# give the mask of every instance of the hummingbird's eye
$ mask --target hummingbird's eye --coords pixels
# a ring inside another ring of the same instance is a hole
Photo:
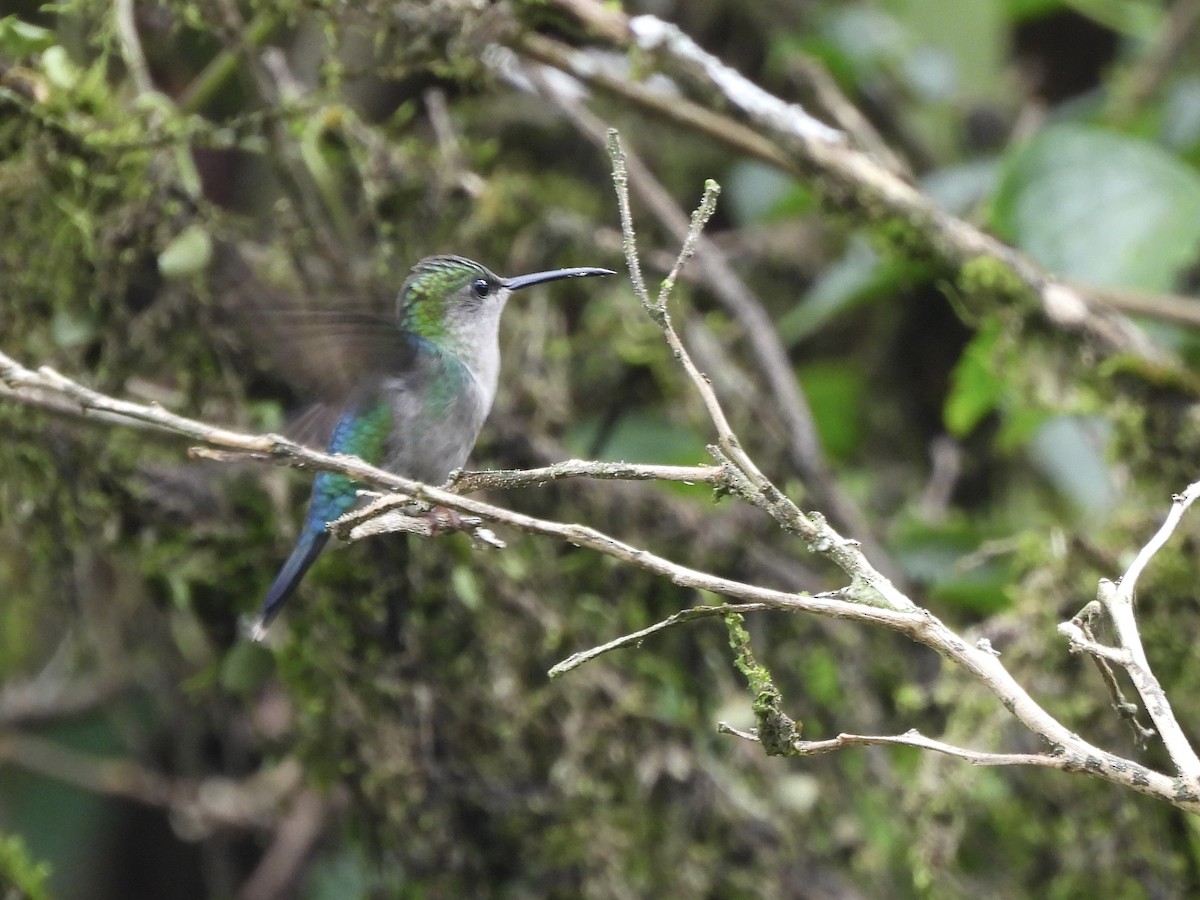
[[[486,298],[489,294],[490,290],[490,283],[485,279],[481,278],[475,280],[471,285],[473,293],[477,298],[482,299]]]

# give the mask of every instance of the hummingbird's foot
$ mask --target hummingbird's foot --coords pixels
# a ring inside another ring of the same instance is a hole
[[[430,526],[430,537],[444,534],[462,531],[474,526],[475,520],[464,517],[457,511],[445,506],[435,506],[423,513]]]
[[[469,535],[476,547],[499,549],[505,549],[507,545],[488,528],[484,527],[483,519],[473,516],[464,516],[457,511],[444,506],[436,506],[425,512],[423,516],[429,525],[430,537],[452,532],[463,532]]]

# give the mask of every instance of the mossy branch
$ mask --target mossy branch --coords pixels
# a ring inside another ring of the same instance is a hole
[[[782,710],[782,696],[775,684],[768,669],[756,660],[751,648],[750,637],[744,626],[744,618],[739,614],[732,612],[725,614],[724,621],[729,633],[729,643],[735,654],[735,665],[746,678],[754,698],[753,709],[757,726],[755,735],[769,756],[787,756],[798,755],[796,744],[800,738],[802,726],[800,722],[789,717]]]

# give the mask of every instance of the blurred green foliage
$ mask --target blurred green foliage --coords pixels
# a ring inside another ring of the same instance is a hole
[[[44,900],[49,897],[45,885],[50,873],[49,867],[44,863],[35,863],[29,858],[27,849],[20,836],[10,835],[0,835],[0,889],[5,900]]]
[[[1099,284],[1166,292],[1175,286],[1182,270],[1194,263],[1200,248],[1200,173],[1147,141],[1074,125],[1047,128],[1007,160],[991,206],[991,224],[998,234],[1028,253],[1053,272]]]

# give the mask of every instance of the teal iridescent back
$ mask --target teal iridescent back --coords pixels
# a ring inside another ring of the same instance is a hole
[[[356,456],[373,465],[378,465],[383,461],[384,447],[393,422],[393,412],[390,404],[384,397],[367,404],[353,407],[340,417],[328,446],[329,452]],[[324,533],[326,524],[348,512],[356,502],[358,485],[347,476],[328,472],[319,472],[315,478],[311,503],[305,525],[306,529]]]

